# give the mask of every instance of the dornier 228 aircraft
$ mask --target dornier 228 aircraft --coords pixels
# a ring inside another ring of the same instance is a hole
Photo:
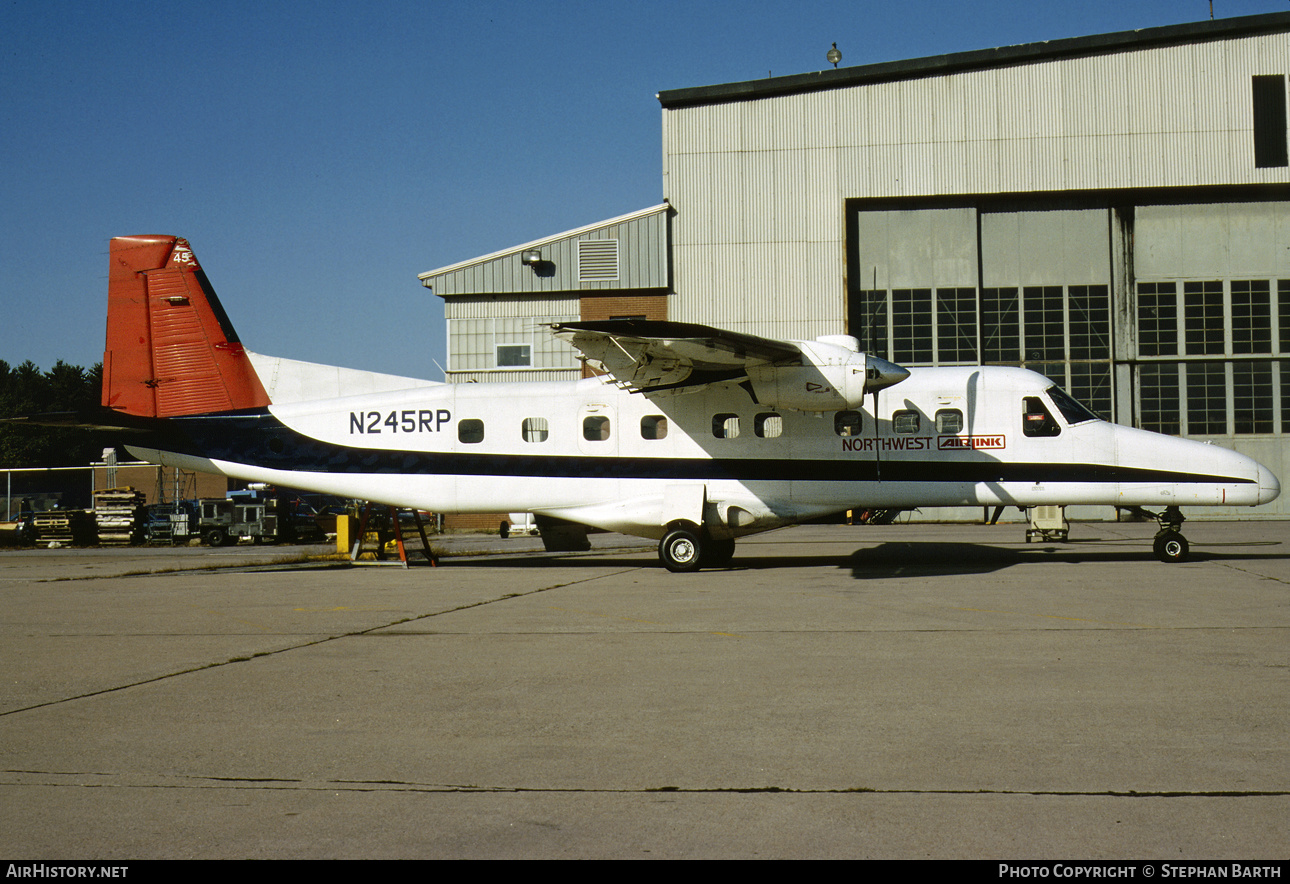
[[[550,326],[607,376],[559,383],[443,384],[258,355],[244,349],[186,240],[171,236],[137,236],[112,239],[102,415],[80,422],[129,430],[128,450],[147,461],[394,505],[446,513],[517,512],[656,539],[662,564],[675,572],[728,563],[738,537],[856,507],[1087,504],[1159,508],[1155,552],[1166,562],[1187,558],[1180,506],[1263,505],[1279,495],[1278,479],[1255,460],[1223,448],[1111,424],[1098,418],[1038,373],[1010,367],[903,368],[862,352],[851,336],[788,343],[683,323],[648,321],[579,322]]]

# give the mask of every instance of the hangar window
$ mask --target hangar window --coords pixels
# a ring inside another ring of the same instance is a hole
[[[849,296],[848,303],[848,333],[853,334],[859,339],[866,353],[885,357],[888,351],[888,294],[886,290],[862,290]]]
[[[1273,398],[1272,365],[1270,361],[1233,362],[1233,398],[1234,432],[1238,434],[1260,434],[1273,432]]]
[[[1060,427],[1051,415],[1039,397],[1024,397],[1023,402],[1023,431],[1026,436],[1033,437],[1043,437],[1056,436],[1060,434]]]
[[[1070,350],[1069,357],[1073,360],[1105,360],[1110,358],[1110,311],[1109,288],[1104,285],[1070,286],[1068,292]]]
[[[1233,280],[1230,284],[1232,335],[1232,353],[1237,354],[1270,354],[1272,337],[1271,300],[1271,286],[1269,280]]]
[[[1179,384],[1179,372],[1177,363],[1145,363],[1138,367],[1140,395],[1140,427],[1161,433],[1178,435],[1181,431],[1178,388]]]
[[[1281,354],[1290,354],[1290,280],[1278,280],[1279,337],[1280,349]]]
[[[737,415],[728,413],[715,415],[712,420],[712,431],[715,438],[730,439],[737,438],[739,434],[739,419]]]
[[[661,415],[651,415],[642,417],[641,422],[641,438],[649,440],[658,440],[666,437],[668,429],[668,422],[666,417]]]
[[[933,362],[932,329],[932,293],[930,289],[898,289],[891,292],[891,319],[893,334],[893,360],[899,363]]]
[[[1199,362],[1187,364],[1185,368],[1187,419],[1186,432],[1190,435],[1198,434],[1213,435],[1227,433],[1226,406],[1226,371],[1224,362]]]
[[[1139,283],[1137,289],[1139,353],[1143,356],[1176,355],[1178,350],[1177,305],[1176,283]]]
[[[781,415],[774,413],[762,413],[755,416],[754,423],[754,434],[760,438],[776,438],[782,435],[783,429],[783,424]]]
[[[1064,295],[1062,286],[1036,286],[1023,288],[1024,345],[1026,362],[1062,360],[1065,356],[1065,340]]]
[[[1188,355],[1223,355],[1224,348],[1223,284],[1221,280],[1184,282],[1185,344]]]
[[[1285,77],[1281,75],[1253,76],[1253,131],[1255,166],[1259,168],[1285,167],[1290,164],[1287,148],[1287,126]]]
[[[1280,361],[1279,366],[1281,425],[1284,433],[1286,428],[1290,428],[1290,362]]]
[[[547,440],[549,435],[548,428],[548,422],[546,418],[537,417],[539,418],[527,418],[522,421],[522,436],[525,442],[543,442]]]
[[[958,409],[944,409],[936,411],[935,420],[937,433],[952,435],[961,432],[963,428],[963,412]]]
[[[919,431],[921,424],[920,416],[919,412],[911,410],[901,410],[893,413],[892,421],[894,432],[898,434],[913,434]]]
[[[843,437],[858,437],[862,429],[862,416],[858,411],[839,411],[835,416],[834,424],[836,435]]]
[[[1083,405],[1096,416],[1112,414],[1111,376],[1111,365],[1106,362],[1092,362],[1090,363],[1073,363],[1069,364],[1070,378],[1066,388],[1074,399]]]
[[[583,438],[588,441],[605,441],[609,439],[611,431],[610,420],[607,416],[599,415],[588,415],[583,422]]]
[[[1019,294],[1017,288],[987,288],[982,290],[981,309],[982,355],[986,363],[1017,363],[1021,362],[1019,303]]]
[[[484,438],[484,424],[482,420],[476,419],[464,419],[459,422],[458,429],[458,437],[460,442],[468,444],[473,444],[482,442]]]
[[[976,349],[976,290],[972,288],[953,288],[936,290],[937,314],[937,359],[940,364],[955,363],[973,363],[977,362]]]

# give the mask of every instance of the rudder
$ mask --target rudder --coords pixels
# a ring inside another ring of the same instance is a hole
[[[132,415],[167,417],[265,407],[270,401],[219,301],[186,240],[175,236],[133,236],[112,238],[110,254],[108,318],[103,370],[103,405]]]

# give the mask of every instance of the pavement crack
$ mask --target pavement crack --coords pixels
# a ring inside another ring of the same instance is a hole
[[[1290,795],[1290,790],[1208,790],[1024,789],[886,788],[861,786],[835,787],[745,786],[657,786],[588,788],[583,787],[492,785],[386,780],[331,780],[313,781],[283,777],[222,776],[193,774],[178,776],[178,782],[165,778],[157,782],[109,781],[117,775],[97,773],[20,770],[10,769],[3,774],[42,778],[38,781],[23,781],[4,783],[9,786],[82,788],[86,787],[134,789],[231,789],[235,790],[383,792],[440,794],[651,795],[822,795],[927,796],[997,796],[1070,798],[1074,797],[1126,799],[1247,798],[1281,798]],[[93,776],[96,781],[86,782],[80,778]]]
[[[536,588],[520,593],[508,593],[419,615],[401,618],[369,627],[305,641],[280,648],[192,666],[159,675],[7,710],[0,710],[0,718],[110,694],[214,669],[288,653],[348,638],[361,637],[396,626],[411,623],[568,587],[640,571],[640,567],[620,570]]]

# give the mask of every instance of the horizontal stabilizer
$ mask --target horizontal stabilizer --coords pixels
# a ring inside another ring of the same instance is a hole
[[[155,432],[160,424],[157,419],[132,415],[109,408],[101,408],[82,411],[41,413],[0,419],[0,422],[19,425],[121,432],[136,432],[140,433]]]

